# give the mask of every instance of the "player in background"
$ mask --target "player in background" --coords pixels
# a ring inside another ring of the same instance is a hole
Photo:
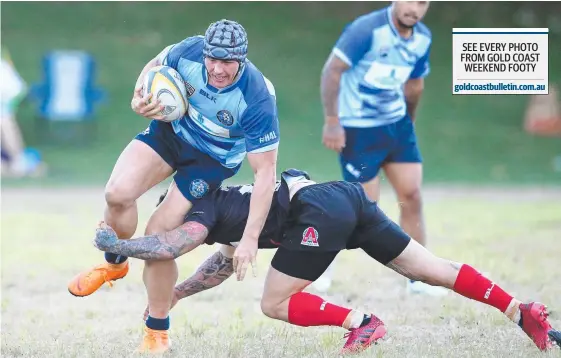
[[[147,129],[136,136],[120,155],[105,189],[106,206],[104,220],[115,229],[119,239],[129,239],[135,233],[138,218],[136,200],[149,189],[176,172],[166,197],[149,218],[145,231],[147,235],[168,231],[182,224],[185,216],[193,204],[221,185],[222,181],[235,175],[246,155],[254,173],[255,185],[248,219],[234,256],[240,267],[245,269],[255,262],[258,238],[270,208],[276,179],[277,149],[280,137],[274,86],[247,58],[248,41],[245,29],[235,21],[221,20],[210,25],[203,36],[189,37],[179,43],[167,47],[157,56],[146,64],[137,80],[131,107],[137,113],[152,120]],[[178,273],[175,261],[149,261],[145,262],[143,278],[147,291],[150,310],[141,351],[168,350],[169,310]],[[160,112],[163,108],[157,100],[149,104],[150,95],[141,97],[144,76],[152,68],[160,65],[172,66],[183,78],[188,92],[189,110],[184,117],[171,123],[161,121]],[[79,274],[69,283],[68,290],[75,296],[89,296],[105,283],[125,277],[130,266],[126,256],[106,253],[106,262]]]
[[[379,201],[380,187],[379,169],[383,169],[387,178],[395,190],[400,210],[400,225],[408,234],[422,245],[426,245],[426,238],[421,199],[422,165],[413,124],[416,117],[416,111],[424,86],[424,79],[430,72],[429,58],[431,43],[431,32],[421,21],[428,9],[429,1],[397,1],[388,7],[359,17],[346,27],[334,47],[323,69],[321,79],[321,96],[324,110],[323,143],[326,147],[339,153],[344,180],[362,183],[371,200]],[[447,292],[416,281],[408,280],[408,291],[440,295]],[[315,283],[316,289],[325,290],[331,285],[331,269]]]
[[[26,148],[24,139],[17,121],[17,110],[28,91],[27,84],[18,72],[8,51],[3,45],[1,49],[0,68],[0,130],[1,172],[2,176],[11,177],[40,176],[45,174],[47,170],[47,165],[41,160],[39,152],[32,148]]]
[[[382,321],[374,315],[329,303],[320,297],[302,291],[320,276],[341,250],[361,248],[374,259],[408,278],[448,288],[464,296],[495,307],[520,326],[541,350],[553,348],[553,341],[561,343],[560,332],[553,330],[547,319],[548,314],[545,305],[536,302],[522,303],[470,266],[437,257],[413,240],[378,208],[377,204],[369,199],[360,184],[341,181],[316,184],[304,171],[293,169],[281,173],[281,181],[277,184],[271,208],[259,241],[259,248],[278,248],[273,258],[266,280],[261,305],[263,313],[269,317],[300,326],[339,326],[349,330],[343,352],[363,350],[386,334],[386,329]],[[125,241],[119,240],[111,228],[102,223],[96,234],[94,243],[100,250],[126,255],[145,260],[168,260],[177,258],[203,244],[221,243],[221,248],[198,268],[195,274],[176,287],[173,305],[180,299],[216,286],[234,273],[234,248],[242,234],[249,210],[252,185],[224,187],[196,203],[180,227],[167,233],[147,236]],[[237,271],[237,276],[243,278],[244,272]]]

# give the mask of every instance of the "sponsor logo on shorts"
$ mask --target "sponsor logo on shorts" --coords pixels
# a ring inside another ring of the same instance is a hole
[[[276,135],[275,131],[272,131],[259,138],[259,142],[260,144],[265,143],[271,141],[275,139],[277,139],[277,135]]]
[[[309,227],[305,229],[303,233],[301,245],[316,247],[320,246],[319,245],[318,238],[319,240],[319,235],[317,230],[313,227]]]
[[[361,171],[360,171],[353,166],[352,164],[348,163],[345,166],[345,168],[349,173],[357,178],[359,178],[361,174]]]
[[[150,132],[150,126],[148,126],[144,131],[139,134],[143,135],[148,135]]]
[[[200,179],[196,179],[191,182],[190,187],[190,193],[193,197],[198,199],[203,197],[208,191],[209,189],[209,185],[204,180]]]
[[[226,110],[222,110],[218,112],[216,116],[219,121],[226,126],[231,126],[234,122],[234,118],[232,114],[228,111]]]

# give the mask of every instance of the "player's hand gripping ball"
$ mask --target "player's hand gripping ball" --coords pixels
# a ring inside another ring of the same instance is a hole
[[[180,74],[172,68],[167,66],[156,66],[149,71],[144,78],[143,93],[143,97],[148,94],[152,94],[150,101],[159,100],[163,108],[159,115],[163,116],[162,121],[171,122],[180,119],[187,112],[189,104],[187,98],[187,92],[185,84]]]

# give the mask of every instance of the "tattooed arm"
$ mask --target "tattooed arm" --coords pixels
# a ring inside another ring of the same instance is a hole
[[[175,287],[175,292],[178,299],[184,298],[217,286],[223,282],[233,274],[233,256],[235,248],[221,244],[220,250],[216,252],[211,256],[202,264],[199,267],[193,275]]]
[[[236,248],[226,245],[221,245],[220,250],[216,252],[205,260],[197,269],[193,275],[175,287],[172,302],[170,309],[174,307],[179,300],[188,297],[219,285],[232,275],[234,271],[233,266],[233,256]],[[148,316],[149,310],[147,305],[142,319],[146,320]]]
[[[165,233],[145,236],[127,240],[120,240],[113,229],[103,222],[97,230],[94,244],[97,248],[103,251],[144,260],[165,260],[174,259],[192,250],[204,242],[208,234],[208,229],[202,224],[195,222],[187,222],[179,227],[171,231]]]

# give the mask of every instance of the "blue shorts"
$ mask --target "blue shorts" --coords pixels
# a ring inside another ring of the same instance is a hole
[[[208,155],[200,151],[178,136],[174,131],[171,124],[162,121],[152,120],[148,128],[139,134],[134,138],[147,144],[167,162],[176,172],[174,180],[178,188],[185,198],[192,202],[203,197],[209,192],[219,187],[223,181],[231,177],[236,174],[240,166],[231,169],[225,167],[220,163]]]
[[[418,147],[413,123],[408,115],[402,119],[392,124],[377,127],[359,128],[345,128],[346,136],[346,146],[340,154],[340,161],[344,180],[348,181],[364,183],[369,181],[376,177],[381,167],[386,163],[419,163],[423,161]]]

